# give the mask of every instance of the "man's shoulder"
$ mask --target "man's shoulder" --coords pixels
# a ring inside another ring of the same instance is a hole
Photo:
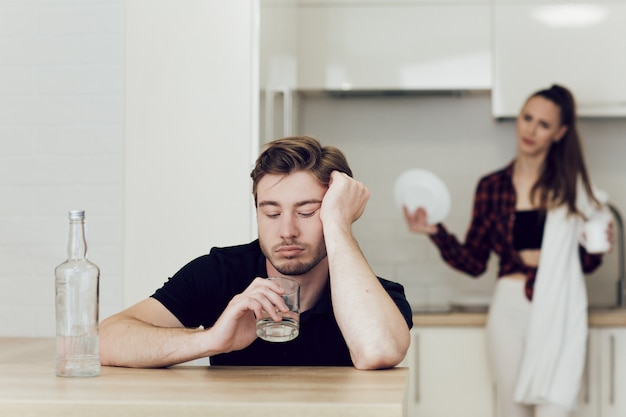
[[[217,247],[213,247],[210,252],[209,255],[228,257],[235,257],[256,256],[260,255],[261,251],[258,239],[249,243],[231,246]]]
[[[213,247],[210,252],[206,257],[210,259],[210,262],[214,262],[223,266],[231,270],[246,271],[257,270],[262,265],[264,265],[264,257],[257,239],[249,243],[233,246],[217,247]]]
[[[223,271],[221,272],[232,271],[239,271],[256,269],[262,262],[263,257],[258,240],[248,243],[234,246],[212,247],[209,253],[198,257],[194,259],[185,266],[182,270],[201,272],[203,275],[208,269],[214,272]]]

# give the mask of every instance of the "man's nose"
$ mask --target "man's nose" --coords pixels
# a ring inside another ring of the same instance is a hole
[[[298,231],[297,222],[294,216],[286,214],[281,217],[280,234],[282,238],[289,238],[294,237],[298,235]]]

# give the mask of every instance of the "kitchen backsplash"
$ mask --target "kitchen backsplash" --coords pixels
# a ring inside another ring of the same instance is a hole
[[[321,94],[304,94],[299,97],[297,111],[297,132],[318,137],[323,143],[336,145],[345,152],[356,177],[370,187],[371,197],[365,213],[355,226],[355,232],[365,253],[377,274],[404,284],[408,296],[415,309],[438,309],[461,299],[489,299],[496,278],[497,258],[492,254],[488,270],[482,277],[475,279],[453,270],[442,261],[437,250],[427,237],[408,232],[400,211],[394,203],[393,192],[394,181],[405,170],[413,168],[427,169],[437,174],[448,185],[452,198],[451,211],[444,224],[462,240],[469,222],[474,189],[480,176],[506,165],[515,155],[515,124],[513,120],[497,121],[490,116],[490,92],[479,92],[463,95],[348,97],[332,97]],[[609,193],[611,202],[622,210],[626,210],[626,166],[621,159],[626,153],[626,119],[589,119],[581,120],[579,128],[582,136],[589,170],[595,183]],[[606,257],[603,267],[588,278],[591,304],[612,304],[616,296],[617,254],[617,250]]]

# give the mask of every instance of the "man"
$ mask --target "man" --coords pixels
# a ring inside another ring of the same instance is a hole
[[[240,246],[212,249],[210,254],[197,258],[185,266],[149,298],[103,321],[100,327],[100,357],[103,365],[139,367],[161,367],[209,356],[213,365],[301,365],[354,366],[360,369],[392,368],[404,358],[410,343],[411,311],[401,285],[377,278],[369,266],[352,234],[352,224],[362,215],[369,197],[369,189],[354,179],[343,153],[335,147],[322,147],[318,141],[309,137],[292,137],[271,141],[259,157],[251,174],[258,222],[258,240]],[[265,277],[280,276],[296,280],[301,285],[300,334],[292,341],[281,343],[267,342],[256,337],[256,319],[265,309],[279,321],[277,310],[286,310],[280,295],[283,289]]]

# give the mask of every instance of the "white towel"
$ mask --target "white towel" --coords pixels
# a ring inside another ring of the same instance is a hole
[[[549,211],[547,215],[538,269],[536,279],[524,354],[517,381],[515,396],[516,401],[528,404],[547,404],[558,405],[570,409],[574,407],[579,390],[585,363],[587,340],[587,294],[578,249],[583,222],[579,216],[567,216],[567,209],[563,206]],[[577,203],[578,209],[587,216],[591,216],[595,211],[584,190],[579,186]],[[594,193],[604,204],[607,195],[599,191]]]

